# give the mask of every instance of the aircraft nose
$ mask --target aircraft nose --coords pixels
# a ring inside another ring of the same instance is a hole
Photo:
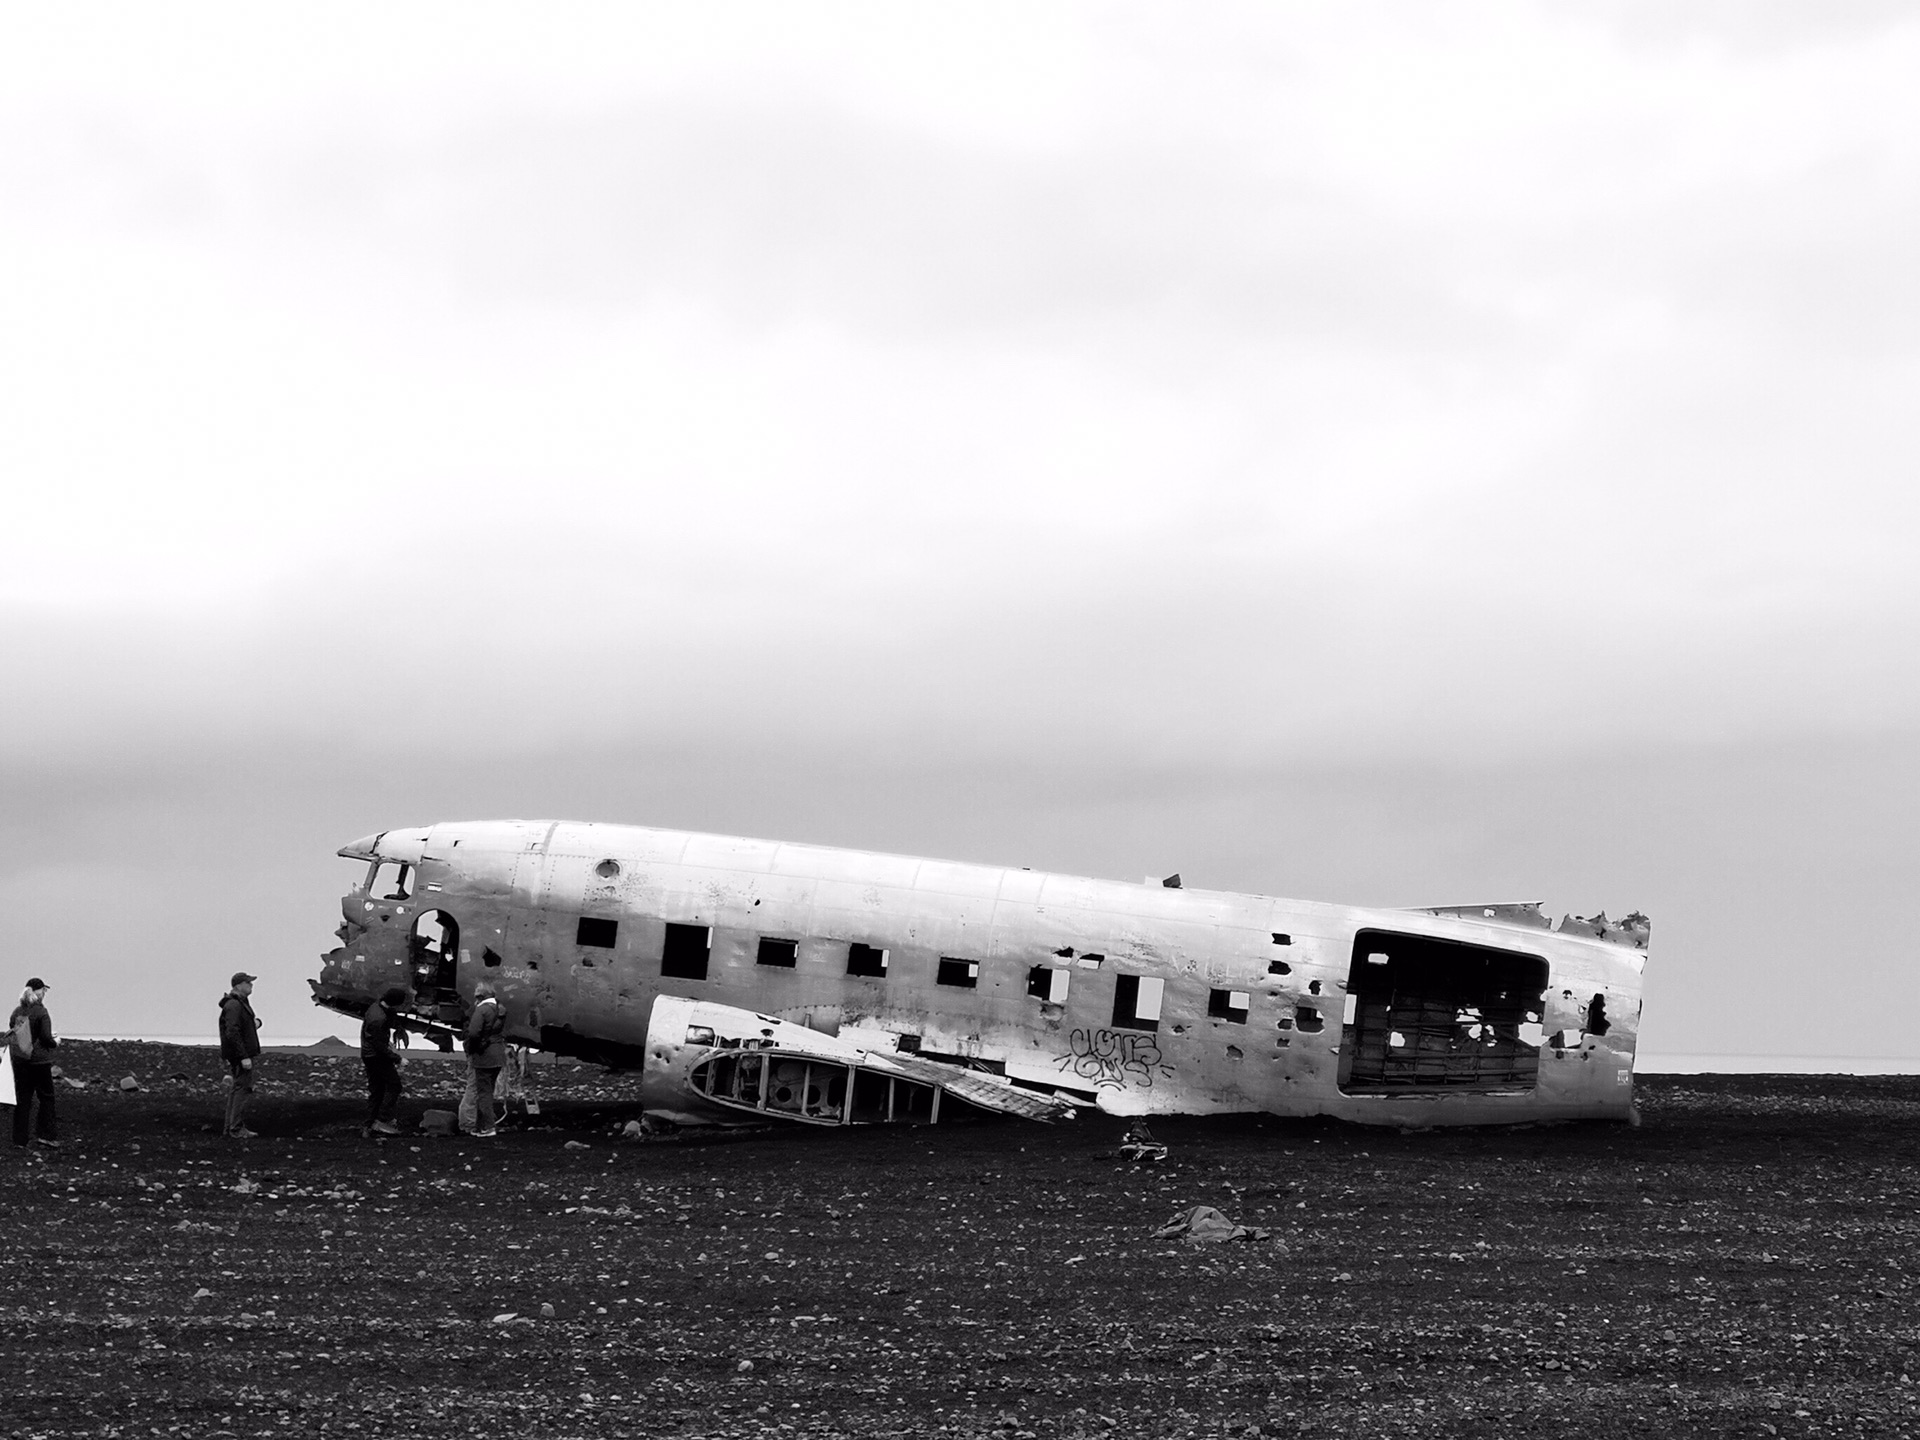
[[[343,945],[323,955],[319,977],[308,981],[316,1004],[337,1008],[344,1002],[368,999],[365,960]]]

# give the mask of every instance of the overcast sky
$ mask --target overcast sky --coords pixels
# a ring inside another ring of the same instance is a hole
[[[43,973],[69,1033],[205,1032],[230,969],[258,969],[269,1030],[290,1038],[341,1029],[304,999],[352,868],[331,851],[381,828],[506,815],[633,821],[836,843],[1377,904],[1543,897],[1557,909],[1651,912],[1649,1049],[1912,1056],[1920,876],[1920,425],[1920,22],[1897,4],[919,6],[12,6],[0,20],[0,972]]]

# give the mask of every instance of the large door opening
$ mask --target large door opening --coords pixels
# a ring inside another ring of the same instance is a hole
[[[1399,1093],[1411,1089],[1482,1091],[1529,1090],[1536,1085],[1548,962],[1537,956],[1422,936],[1364,929],[1356,937],[1348,982],[1348,1003],[1340,1056],[1339,1089],[1346,1094]]]
[[[416,1005],[433,1006],[455,1001],[459,944],[459,932],[456,920],[444,910],[425,911],[416,919],[409,940],[409,960]]]

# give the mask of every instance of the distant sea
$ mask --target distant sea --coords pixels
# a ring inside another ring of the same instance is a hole
[[[1783,1074],[1920,1075],[1920,1056],[1850,1056],[1680,1053],[1642,1052],[1636,1058],[1635,1073],[1648,1075],[1707,1074]],[[209,1047],[218,1044],[214,1036],[202,1035],[75,1035],[70,1038],[92,1040],[141,1040],[150,1042]],[[279,1047],[309,1046],[327,1037],[316,1035],[279,1036],[262,1035],[263,1044]],[[332,1037],[357,1045],[357,1035],[349,1033]]]

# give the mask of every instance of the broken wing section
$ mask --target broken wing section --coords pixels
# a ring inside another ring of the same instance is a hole
[[[663,995],[653,1002],[640,1093],[647,1110],[682,1123],[740,1123],[769,1118],[819,1126],[858,1124],[937,1123],[982,1110],[1042,1121],[1072,1119],[1076,1111],[1069,1102],[1018,1088],[1001,1078],[931,1061],[868,1050],[799,1025],[734,1007]]]

